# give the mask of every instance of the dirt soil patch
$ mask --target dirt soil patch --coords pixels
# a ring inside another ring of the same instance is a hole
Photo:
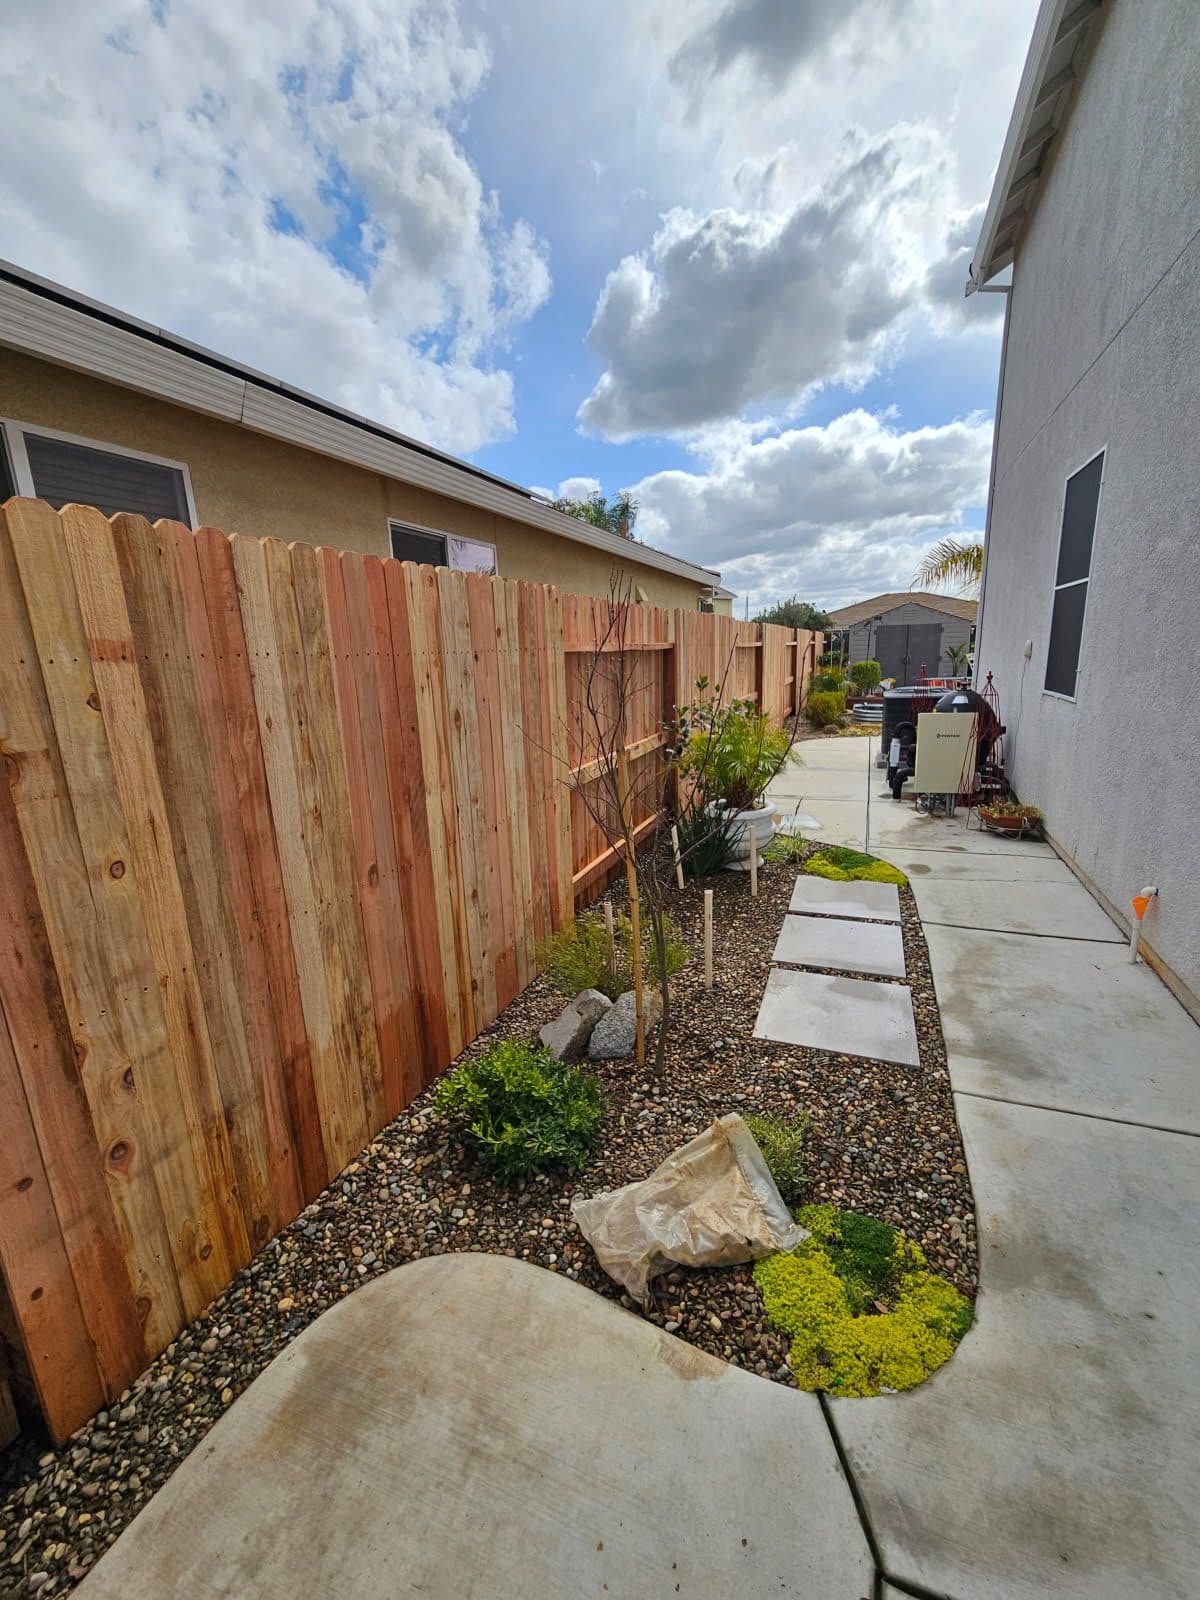
[[[463,1150],[453,1129],[433,1114],[429,1091],[403,1113],[161,1355],[123,1398],[56,1452],[27,1440],[0,1456],[0,1597],[67,1593],[224,1411],[282,1348],[329,1306],[370,1278],[415,1258],[455,1251],[484,1250],[527,1260],[621,1300],[570,1220],[570,1201],[643,1177],[668,1153],[726,1111],[809,1112],[806,1203],[823,1202],[883,1218],[922,1246],[932,1267],[972,1297],[978,1280],[973,1202],[955,1113],[926,950],[910,890],[900,889],[907,974],[915,1005],[921,1064],[910,1068],[752,1039],[755,1017],[797,868],[773,863],[762,870],[757,901],[742,874],[715,878],[716,986],[707,994],[702,973],[702,885],[672,894],[669,911],[693,958],[674,981],[675,1019],[665,1072],[598,1069],[610,1110],[595,1153],[578,1178],[542,1177],[509,1192],[495,1186]],[[659,1280],[651,1320],[694,1345],[771,1380],[791,1385],[786,1337],[768,1329],[750,1266],[711,1271],[679,1270]],[[462,1058],[477,1055],[496,1037],[532,1037],[565,1001],[541,978],[516,999]]]

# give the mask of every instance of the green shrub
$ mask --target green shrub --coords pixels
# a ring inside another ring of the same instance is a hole
[[[720,808],[710,808],[701,802],[687,805],[678,815],[677,824],[681,862],[686,877],[695,879],[709,876],[723,869],[733,857],[733,812]]]
[[[826,1206],[812,1206],[795,1213],[812,1236],[790,1253],[778,1254],[757,1263],[754,1273],[770,1322],[792,1336],[789,1363],[801,1389],[861,1396],[913,1388],[948,1360],[972,1321],[972,1305],[953,1285],[929,1272],[921,1249],[882,1222]]]
[[[465,1063],[440,1081],[435,1099],[439,1113],[458,1116],[466,1121],[466,1139],[484,1166],[504,1185],[556,1166],[578,1173],[586,1163],[605,1113],[598,1079],[554,1058],[548,1051],[510,1040],[493,1044],[481,1058]]]
[[[694,780],[707,798],[741,811],[757,805],[771,780],[777,775],[789,757],[792,742],[789,733],[764,714],[739,706],[735,709],[718,709],[707,726],[702,717],[692,719],[692,728],[679,762],[681,774]]]
[[[830,668],[814,673],[811,682],[811,690],[819,692],[844,691],[845,679],[845,672],[840,668]]]
[[[809,694],[807,702],[807,713],[811,721],[821,727],[832,725],[840,720],[845,711],[845,696],[841,690],[818,690]]]
[[[632,964],[632,926],[628,917],[618,915],[614,920],[615,962],[610,963],[610,945],[604,923],[595,916],[577,918],[573,927],[538,943],[535,954],[537,961],[560,991],[570,998],[586,988],[595,988],[614,1000],[633,987]],[[688,959],[688,949],[678,938],[669,917],[663,917],[667,939],[667,978],[673,976]],[[649,982],[662,984],[651,928],[646,918],[641,930],[643,972]]]
[[[812,848],[812,841],[801,835],[777,833],[763,852],[766,861],[790,864],[798,864],[804,861]]]
[[[872,856],[842,846],[821,846],[803,862],[802,872],[833,881],[866,881],[891,883],[901,886],[908,886],[907,876],[897,868]]]
[[[881,680],[881,667],[878,661],[869,659],[853,664],[850,668],[850,679],[855,688],[864,693],[868,693],[875,689]]]
[[[768,1114],[746,1113],[744,1119],[761,1151],[781,1196],[787,1206],[797,1205],[802,1195],[805,1181],[803,1157],[803,1143],[811,1121],[806,1113],[787,1120]]]

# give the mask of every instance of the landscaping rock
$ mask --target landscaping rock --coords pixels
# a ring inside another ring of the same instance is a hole
[[[636,1004],[634,992],[630,991],[622,995],[605,1013],[592,1032],[587,1051],[590,1060],[613,1060],[633,1056],[636,1045]],[[647,989],[643,995],[644,1028],[647,1038],[660,1019],[662,1010],[661,998],[656,991]]]
[[[540,1043],[559,1060],[570,1061],[577,1059],[584,1054],[596,1024],[613,1005],[606,995],[595,989],[587,989],[579,993],[562,1011],[558,1017],[539,1030]]]

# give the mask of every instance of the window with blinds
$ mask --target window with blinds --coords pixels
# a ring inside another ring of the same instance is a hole
[[[59,509],[70,501],[95,506],[109,516],[120,512],[140,514],[152,522],[163,517],[191,524],[184,471],[179,467],[22,429],[21,437],[32,483],[32,493]]]

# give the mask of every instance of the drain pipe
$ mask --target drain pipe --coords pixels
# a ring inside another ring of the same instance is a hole
[[[1134,914],[1131,930],[1130,945],[1130,963],[1136,963],[1138,959],[1138,949],[1142,924],[1147,911],[1152,902],[1159,895],[1157,886],[1147,885],[1142,888],[1140,892],[1132,897],[1131,903]]]

